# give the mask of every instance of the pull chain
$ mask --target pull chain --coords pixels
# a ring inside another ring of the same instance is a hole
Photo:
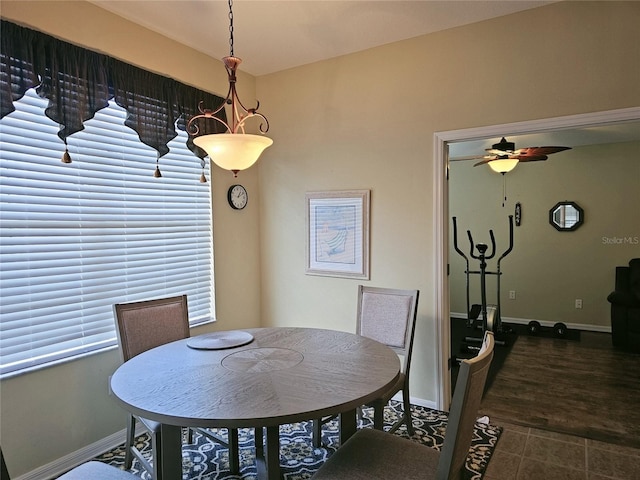
[[[506,181],[506,177],[505,173],[502,173],[503,181],[503,198],[502,205],[503,209],[507,200]]]
[[[230,56],[233,57],[234,55],[234,39],[233,35],[234,31],[233,20],[233,12],[232,10],[233,0],[229,0],[228,4],[229,6],[229,22],[230,20],[229,29],[230,37],[229,41],[230,47]]]

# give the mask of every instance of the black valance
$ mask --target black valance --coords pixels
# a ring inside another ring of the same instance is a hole
[[[45,114],[60,125],[58,136],[66,143],[67,137],[83,129],[85,121],[90,119],[112,99],[127,111],[126,125],[135,131],[143,143],[157,150],[159,157],[169,152],[167,144],[177,136],[176,127],[185,130],[188,119],[198,113],[198,105],[201,100],[206,108],[217,108],[225,99],[184,84],[170,78],[155,74],[105,55],[94,52],[60,40],[48,35],[1,20],[0,79],[0,119],[15,110],[13,102],[20,99],[28,89],[35,87],[38,94],[49,101]],[[223,127],[218,121],[199,125],[200,133],[223,133]],[[189,137],[188,146],[198,157],[204,158],[207,153],[195,146]],[[220,113],[221,119],[226,121],[224,109]]]

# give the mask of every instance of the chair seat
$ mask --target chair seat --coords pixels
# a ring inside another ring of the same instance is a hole
[[[74,468],[74,469],[58,478],[58,480],[140,480],[140,478],[128,472],[119,469],[115,467],[101,462],[91,461]]]
[[[329,458],[318,472],[313,476],[311,480],[410,480],[415,479],[426,480],[434,478],[440,455],[438,451],[399,436],[373,429],[361,429],[355,434]]]

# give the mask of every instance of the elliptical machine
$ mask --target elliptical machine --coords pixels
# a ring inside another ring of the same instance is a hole
[[[495,257],[496,249],[495,237],[492,229],[489,230],[491,245],[491,251],[487,254],[488,246],[482,243],[475,244],[471,232],[467,230],[470,246],[470,257],[479,261],[479,270],[471,271],[469,267],[469,258],[458,248],[457,229],[457,218],[453,216],[454,249],[465,259],[467,318],[467,327],[474,327],[479,315],[482,314],[482,331],[491,331],[496,335],[496,345],[506,345],[505,341],[502,337],[502,333],[507,333],[501,322],[500,297],[501,261],[513,250],[513,216],[509,214],[509,246],[498,259],[496,265],[496,271],[487,271],[487,261]],[[470,305],[469,279],[471,274],[476,274],[480,276],[481,305]],[[497,305],[488,305],[486,291],[486,275],[497,275]],[[474,343],[481,342],[482,338],[469,336],[464,339],[466,343]]]

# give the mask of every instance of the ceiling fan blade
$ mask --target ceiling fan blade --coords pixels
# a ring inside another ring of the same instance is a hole
[[[557,146],[545,146],[541,147],[528,147],[519,149],[518,154],[533,155],[548,155],[559,152],[571,149],[571,147]]]
[[[514,150],[515,144],[511,142],[507,142],[504,136],[499,143],[493,145],[492,148],[486,149],[488,155],[482,156],[477,156],[459,157],[454,160],[470,160],[482,157],[482,161],[476,163],[474,166],[484,165],[494,160],[501,159],[517,159],[521,162],[543,161],[548,159],[548,155],[570,149],[572,147],[556,146],[527,147]]]
[[[474,167],[487,164],[488,163],[494,160],[496,160],[496,157],[492,157],[485,157],[482,161],[478,162],[473,165]]]
[[[468,156],[451,157],[450,156],[449,161],[464,161],[480,159],[484,159],[489,158],[485,155],[470,155]]]
[[[516,158],[521,162],[542,161],[547,160],[549,156],[545,155],[534,155],[526,154],[524,155],[518,155]]]

